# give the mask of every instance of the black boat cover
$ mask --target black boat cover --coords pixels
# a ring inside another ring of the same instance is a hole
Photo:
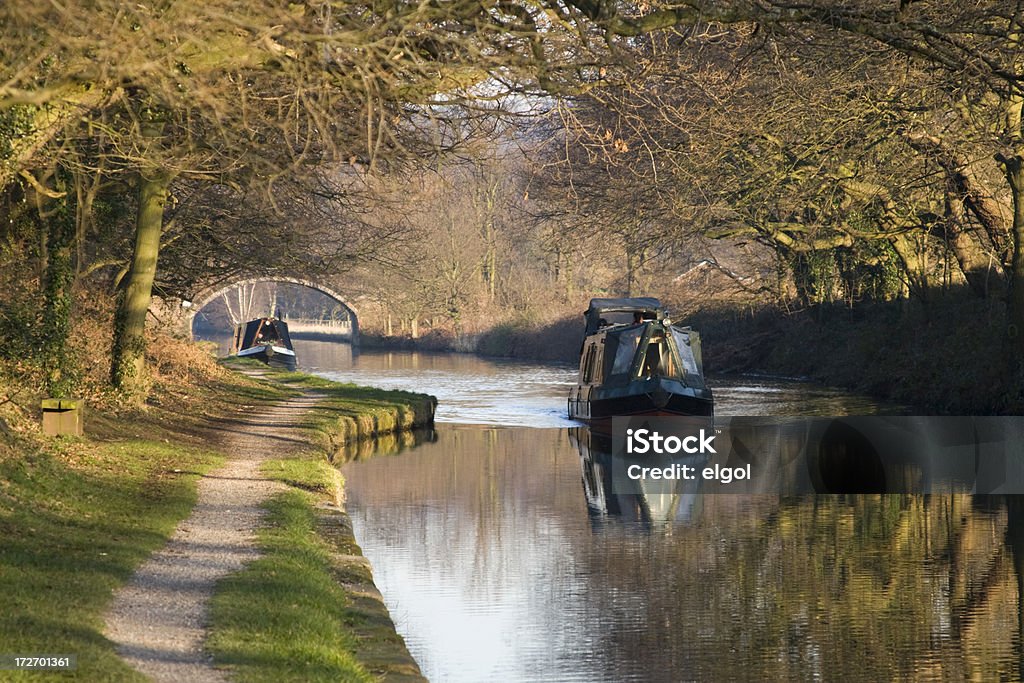
[[[592,334],[605,325],[626,322],[630,319],[615,319],[614,314],[640,314],[644,320],[663,320],[668,314],[657,298],[649,297],[634,297],[630,298],[592,298],[585,314],[586,320],[586,335]]]
[[[262,344],[273,343],[292,350],[293,346],[288,331],[287,324],[283,321],[271,318],[259,318],[238,326],[235,338],[235,352]]]

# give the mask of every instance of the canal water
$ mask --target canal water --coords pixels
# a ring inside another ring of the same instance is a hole
[[[394,440],[358,450],[358,460],[342,466],[355,533],[399,631],[429,680],[450,681],[1021,680],[1019,585],[1024,555],[1024,511],[1016,503],[959,494],[796,497],[684,494],[677,496],[614,495],[602,487],[588,435],[565,417],[565,399],[575,377],[574,368],[482,359],[464,355],[364,351],[354,355],[349,346],[319,342],[296,342],[301,368],[337,380],[433,393],[439,399],[436,433],[418,445]],[[815,415],[868,414],[879,408],[869,400],[797,382],[736,378],[712,380],[718,415]]]

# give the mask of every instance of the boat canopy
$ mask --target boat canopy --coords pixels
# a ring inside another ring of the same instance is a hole
[[[255,346],[271,344],[282,346],[288,349],[293,349],[287,325],[284,321],[272,318],[259,318],[237,326],[235,340],[235,352]]]
[[[617,326],[607,331],[603,338],[603,357],[598,382],[610,386],[622,386],[636,380],[657,377],[678,380],[689,386],[704,387],[700,340],[699,335],[691,329],[669,325],[662,321],[651,320],[637,325]]]
[[[586,320],[586,335],[592,334],[601,328],[609,325],[634,323],[639,321],[658,320],[664,320],[667,316],[667,312],[657,298],[649,297],[635,297],[631,298],[592,298],[585,314]]]

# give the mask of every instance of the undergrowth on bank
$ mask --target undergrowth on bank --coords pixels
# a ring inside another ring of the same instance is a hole
[[[703,310],[689,320],[702,331],[706,369],[710,372],[756,372],[800,377],[937,414],[1019,414],[1024,404],[1020,377],[1004,355],[1005,323],[1001,307],[968,298],[951,296],[925,305],[909,302],[878,303],[854,309],[836,305],[786,315],[768,308],[751,313],[725,307]]]

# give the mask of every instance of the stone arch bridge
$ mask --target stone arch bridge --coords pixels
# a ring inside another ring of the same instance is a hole
[[[347,298],[333,289],[318,282],[295,277],[281,276],[252,276],[233,280],[205,288],[196,293],[191,302],[183,302],[185,313],[183,323],[189,337],[192,337],[193,322],[196,314],[223,294],[237,287],[261,283],[283,282],[299,285],[318,291],[336,301],[348,314],[351,324],[347,335],[353,345],[357,345],[359,340],[359,324],[357,311]],[[296,332],[321,332],[329,333],[328,329],[317,330],[315,325],[308,325],[301,328],[296,328]],[[289,322],[290,328],[293,322]]]

